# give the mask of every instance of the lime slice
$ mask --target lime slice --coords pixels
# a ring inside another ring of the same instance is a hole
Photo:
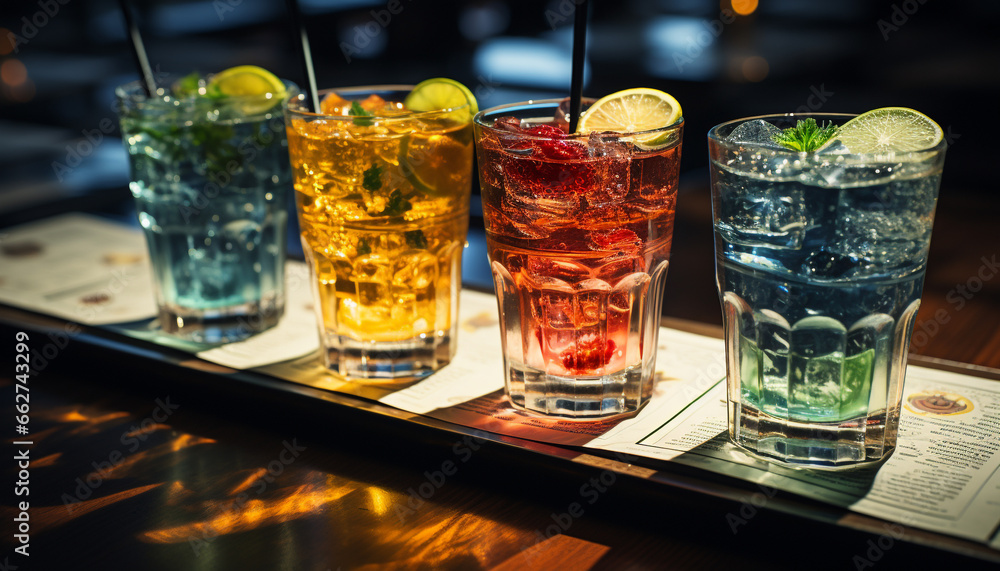
[[[943,132],[939,125],[923,114],[911,109],[899,107],[889,107],[869,111],[854,118],[841,126],[834,138],[842,143],[852,154],[878,154],[882,155],[926,150],[939,144],[943,138]]]
[[[468,104],[467,108],[459,109],[447,116],[459,122],[469,122],[478,110],[478,105],[474,96],[469,89],[459,82],[445,78],[435,78],[426,80],[416,85],[403,102],[407,110],[418,112],[425,112],[458,108]]]
[[[674,97],[664,92],[649,88],[634,88],[617,92],[600,99],[581,115],[578,127],[578,133],[610,131],[622,133],[633,133],[658,129],[674,124],[682,115],[681,106]],[[656,148],[671,142],[675,136],[675,132],[651,134],[635,137],[634,142],[642,148]]]
[[[240,103],[241,109],[248,115],[263,113],[282,100],[285,94],[285,87],[281,80],[270,72],[260,67],[249,65],[244,65],[227,69],[211,77],[208,84],[208,91],[210,95],[215,94],[232,97],[242,97],[247,100]]]

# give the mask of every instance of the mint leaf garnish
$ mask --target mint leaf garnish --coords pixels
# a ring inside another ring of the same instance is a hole
[[[363,176],[362,187],[370,192],[374,192],[378,190],[382,187],[381,175],[384,168],[376,163],[372,163],[371,167],[363,172]]]
[[[428,245],[427,239],[421,229],[404,232],[404,237],[406,242],[411,248],[420,249],[426,249]]]
[[[399,216],[412,209],[412,204],[405,198],[403,196],[400,190],[394,189],[390,195],[385,208],[378,214],[388,216]]]
[[[399,216],[412,209],[412,204],[403,195],[399,189],[394,189],[390,194],[382,211],[376,215],[393,216]],[[381,178],[384,168],[376,163],[372,163],[370,168],[366,169],[363,173],[362,178],[362,187],[373,194],[382,189],[383,184]]]
[[[349,115],[355,117],[352,121],[355,126],[371,126],[374,120],[370,118],[373,114],[367,111],[356,101],[352,101]]]
[[[774,141],[790,149],[800,152],[812,152],[816,150],[833,137],[837,131],[837,127],[831,123],[820,126],[812,117],[803,120],[799,120],[794,128],[785,129],[780,133],[773,136]]]
[[[173,92],[176,97],[184,97],[198,94],[201,77],[198,72],[192,72],[192,73],[179,79],[173,84],[172,89]]]

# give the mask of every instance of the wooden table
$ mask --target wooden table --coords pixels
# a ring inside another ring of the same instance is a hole
[[[31,381],[30,497],[30,544],[30,560],[14,554],[8,560],[23,569],[88,568],[117,569],[571,569],[802,568],[854,569],[858,561],[878,559],[882,569],[911,564],[988,568],[989,562],[836,525],[864,519],[872,530],[885,523],[780,495],[758,509],[752,506],[753,487],[681,466],[667,467],[658,481],[645,479],[646,468],[634,466],[633,475],[601,469],[600,458],[579,462],[582,452],[535,446],[540,452],[468,435],[378,412],[379,405],[341,406],[334,397],[294,394],[227,378],[191,361],[177,367],[152,356],[119,351],[113,336],[75,339]],[[7,309],[0,311],[2,338],[10,340],[25,314]],[[14,416],[12,377],[6,373],[1,410],[8,419]],[[781,513],[782,502],[792,502],[799,513],[810,513],[811,519]],[[8,460],[2,473],[10,484],[17,478],[17,464]],[[5,502],[0,519],[10,522],[17,513],[13,504]],[[1000,554],[980,549],[978,556],[1000,561]],[[5,555],[17,545],[5,534]],[[747,522],[733,529],[734,514]]]

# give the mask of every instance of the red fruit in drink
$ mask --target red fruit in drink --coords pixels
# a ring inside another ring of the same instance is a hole
[[[609,339],[603,342],[596,336],[590,335],[577,340],[576,347],[563,351],[560,356],[564,367],[571,371],[577,372],[592,371],[608,364],[613,356],[617,348],[616,343]]]
[[[556,126],[541,124],[542,125],[537,125],[524,130],[525,133],[540,137],[545,137],[559,139],[565,138],[568,134],[566,132]]]
[[[619,228],[611,231],[605,232],[592,231],[590,236],[593,249],[602,251],[623,252],[633,252],[638,250],[642,246],[642,242],[635,232],[631,230],[623,228]]]

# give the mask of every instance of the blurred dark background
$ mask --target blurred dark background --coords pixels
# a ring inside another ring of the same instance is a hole
[[[715,289],[705,133],[714,124],[744,116],[793,111],[860,112],[884,106],[911,106],[939,122],[950,141],[930,261],[922,320],[941,307],[958,316],[944,328],[981,327],[985,336],[1000,334],[1000,277],[988,280],[963,312],[947,301],[950,292],[976,275],[991,255],[1000,257],[998,184],[992,176],[997,149],[997,107],[1000,96],[1000,45],[995,28],[1000,15],[1000,3],[968,0],[844,0],[821,2],[790,0],[593,0],[585,94],[598,97],[624,88],[644,86],[666,90],[681,102],[686,120],[680,196],[665,311],[669,316],[721,323]],[[136,78],[116,0],[4,0],[0,16],[0,227],[76,208],[130,221],[134,216],[127,187],[127,165],[112,104],[114,86]],[[320,87],[373,83],[415,83],[436,75],[456,78],[475,91],[481,108],[524,99],[568,94],[573,0],[528,1],[302,0]],[[134,4],[153,68],[164,73],[213,72],[238,64],[255,64],[302,83],[282,0],[135,0]],[[465,269],[467,282],[490,286],[479,215],[475,211]],[[933,353],[933,341],[914,350]]]

